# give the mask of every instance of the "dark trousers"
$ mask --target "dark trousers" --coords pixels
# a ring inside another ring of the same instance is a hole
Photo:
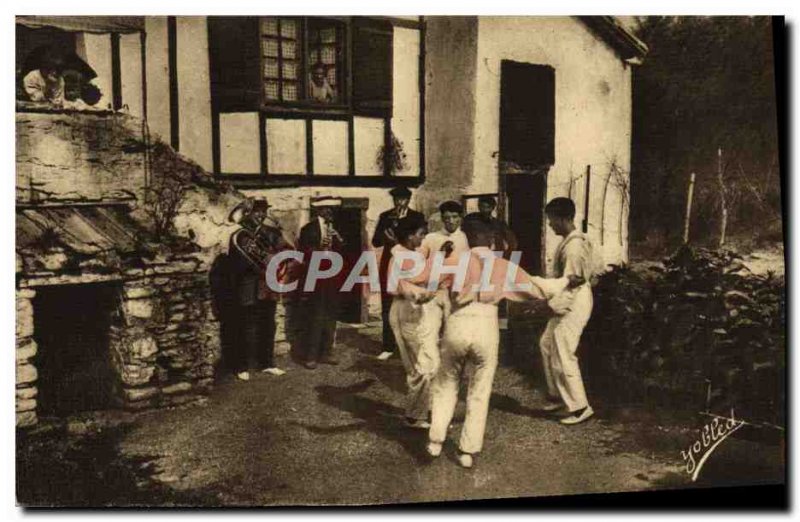
[[[336,301],[328,292],[320,292],[309,297],[305,304],[307,325],[304,347],[306,361],[319,361],[323,356],[330,355],[334,343],[337,321],[337,313],[338,309]]]
[[[276,302],[269,300],[261,300],[250,306],[238,306],[235,310],[235,324],[233,349],[232,366],[236,373],[248,370],[250,357],[255,357],[258,365],[262,369],[274,366],[274,345],[276,328],[275,323]]]
[[[390,324],[389,316],[393,298],[390,294],[382,293],[381,296],[381,308],[382,330],[382,338],[383,350],[389,352],[394,352],[397,346],[393,331]]]

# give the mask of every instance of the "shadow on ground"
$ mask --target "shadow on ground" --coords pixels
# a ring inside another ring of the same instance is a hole
[[[361,421],[345,425],[329,426],[313,425],[298,423],[296,424],[316,434],[327,434],[340,433],[358,430],[366,430],[385,440],[397,443],[420,464],[431,461],[424,449],[427,438],[427,430],[412,429],[406,426],[402,409],[380,401],[360,395],[376,383],[376,379],[368,378],[352,385],[341,387],[326,385],[320,385],[315,387],[320,402],[338,408]]]
[[[209,491],[177,491],[153,478],[160,472],[154,465],[157,455],[132,458],[121,455],[117,446],[129,430],[131,426],[116,426],[81,435],[42,433],[17,433],[16,480],[17,502],[24,507],[36,508],[45,507],[177,506],[210,506],[218,504],[216,493]]]

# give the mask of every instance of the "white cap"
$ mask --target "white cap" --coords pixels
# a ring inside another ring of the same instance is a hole
[[[328,197],[322,197],[311,202],[311,207],[315,208],[324,207],[336,207],[341,206],[342,202],[340,198]]]

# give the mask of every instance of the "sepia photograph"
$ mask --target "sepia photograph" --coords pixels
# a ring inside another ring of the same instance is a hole
[[[245,15],[26,15],[21,7],[14,17],[14,112],[15,201],[15,427],[14,488],[18,510],[31,508],[444,507],[601,504],[679,507],[694,492],[717,492],[729,509],[748,503],[771,510],[788,508],[786,216],[787,21],[782,16],[566,15],[277,15],[266,4]]]

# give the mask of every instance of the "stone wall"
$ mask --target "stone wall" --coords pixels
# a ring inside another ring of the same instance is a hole
[[[96,113],[50,113],[16,112],[16,203],[35,203],[57,201],[76,201],[129,198],[133,196],[141,199],[145,173],[145,158],[141,144],[133,138],[142,136],[142,120],[120,114]]]
[[[21,427],[26,427],[36,424],[37,420],[36,408],[37,404],[36,398],[38,391],[36,386],[37,372],[32,360],[37,352],[37,345],[33,338],[34,330],[32,299],[35,295],[35,291],[30,289],[19,289],[16,294],[16,410],[16,426]]]
[[[112,399],[120,407],[131,410],[177,405],[196,400],[211,391],[215,367],[221,355],[218,322],[214,316],[207,270],[200,258],[191,255],[156,259],[144,267],[126,270],[117,310],[110,325],[109,356],[112,368],[117,377]],[[36,293],[35,286],[18,288],[16,294],[16,425],[22,428],[37,424],[37,371],[35,357],[38,349],[34,337],[34,307],[32,301]],[[55,276],[46,279],[21,281],[23,285],[42,283],[77,284],[94,282],[98,278],[89,273],[62,280]]]
[[[120,321],[111,328],[111,353],[112,365],[119,377],[119,389],[116,397],[122,407],[133,410],[180,404],[191,401],[210,391],[213,381],[214,367],[220,356],[219,324],[213,317],[208,279],[203,266],[197,259],[187,258],[149,267],[144,276],[124,282],[121,300]]]

